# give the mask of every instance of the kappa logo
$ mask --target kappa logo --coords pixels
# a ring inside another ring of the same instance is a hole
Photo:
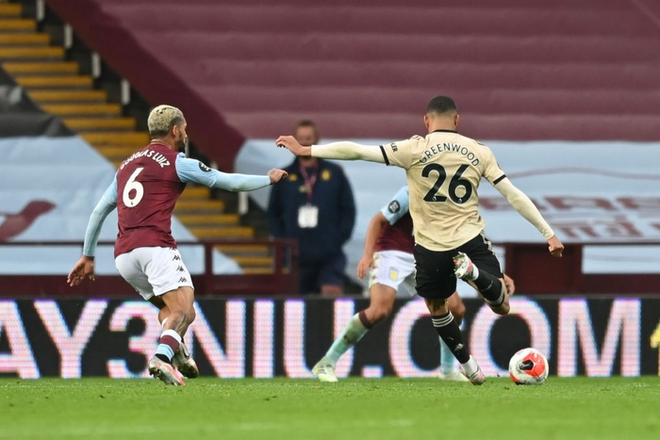
[[[388,206],[388,210],[393,214],[395,214],[399,212],[401,208],[399,202],[395,200],[393,200]]]
[[[398,151],[398,147],[397,147],[396,143],[392,142],[390,145],[391,148],[393,152],[397,152]]]
[[[182,272],[184,271],[184,269],[180,264],[177,269],[177,271]]]
[[[182,260],[181,259],[179,255],[174,255],[172,261]]]
[[[180,277],[179,282],[180,283],[186,283],[188,282],[187,278],[183,277]]]

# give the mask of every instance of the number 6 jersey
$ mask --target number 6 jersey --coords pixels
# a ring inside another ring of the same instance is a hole
[[[410,211],[415,224],[415,242],[430,250],[437,251],[448,251],[456,248],[478,235],[484,229],[485,223],[478,212],[478,188],[482,177],[486,178],[491,184],[495,185],[507,176],[500,168],[491,150],[481,143],[450,130],[436,130],[425,137],[415,136],[406,140],[380,146],[386,164],[406,168],[410,200]]]
[[[115,249],[115,257],[139,247],[159,246],[176,248],[176,243],[171,233],[171,218],[174,207],[186,185],[177,174],[176,165],[178,153],[163,144],[154,142],[135,153],[122,162],[117,173],[117,189],[118,233]]]

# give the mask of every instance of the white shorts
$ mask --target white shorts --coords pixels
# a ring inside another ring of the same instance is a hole
[[[122,277],[147,301],[154,296],[159,296],[172,290],[185,286],[193,287],[191,275],[183,262],[177,249],[166,247],[141,247],[116,257],[115,261],[116,267]]]
[[[391,287],[397,291],[397,296],[413,296],[416,294],[415,283],[415,267],[413,254],[399,251],[389,250],[374,253],[374,267],[371,271],[369,285],[370,289],[374,284],[380,284]]]

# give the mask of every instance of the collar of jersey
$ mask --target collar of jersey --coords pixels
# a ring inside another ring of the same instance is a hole
[[[455,130],[439,129],[438,130],[434,130],[432,133],[442,132],[457,133],[457,131]]]

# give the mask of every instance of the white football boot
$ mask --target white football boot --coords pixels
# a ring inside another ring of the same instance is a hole
[[[441,370],[438,374],[438,378],[441,380],[447,381],[464,382],[469,382],[469,380],[462,372],[457,369],[453,369],[450,373],[443,373]]]
[[[199,377],[199,371],[195,361],[190,355],[189,351],[183,341],[179,345],[179,346],[172,360],[173,366],[185,377],[190,379]]]
[[[186,385],[175,370],[173,366],[168,363],[163,361],[154,355],[149,362],[148,367],[149,373],[156,378],[161,379],[166,385],[181,386]]]
[[[459,252],[453,259],[454,265],[454,273],[457,278],[462,279],[472,279],[472,274],[475,267],[470,258],[463,252]]]
[[[485,382],[486,378],[478,365],[471,355],[468,362],[462,365],[463,373],[470,382],[474,385],[481,385]]]
[[[335,368],[334,364],[324,357],[313,367],[312,372],[321,382],[339,382],[335,375],[334,368]]]

